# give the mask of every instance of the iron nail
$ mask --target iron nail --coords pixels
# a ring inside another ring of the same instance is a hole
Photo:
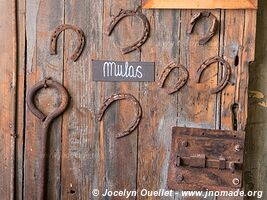
[[[238,152],[240,152],[242,149],[241,145],[236,145],[235,147],[235,151]]]
[[[187,147],[188,145],[188,141],[182,141],[182,145],[183,147]]]
[[[184,180],[184,176],[182,175],[178,175],[177,177],[177,181],[180,182],[182,182]]]
[[[240,179],[236,178],[234,178],[232,182],[233,184],[237,186],[238,185],[240,184]]]

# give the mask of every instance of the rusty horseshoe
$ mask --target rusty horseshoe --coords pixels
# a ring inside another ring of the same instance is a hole
[[[125,94],[121,93],[122,94],[114,94],[105,100],[105,101],[101,107],[98,116],[98,120],[101,122],[105,112],[110,105],[114,102],[119,100],[123,100],[123,99],[131,101],[134,105],[136,111],[135,114],[135,118],[131,123],[126,130],[116,134],[116,138],[121,138],[126,136],[133,132],[137,127],[139,124],[141,120],[142,114],[142,110],[141,106],[139,102],[133,95],[129,94]]]
[[[65,29],[70,29],[77,33],[78,38],[78,42],[79,42],[77,47],[74,51],[73,55],[70,57],[75,63],[80,56],[84,48],[85,44],[85,37],[84,33],[81,28],[80,28],[76,26],[67,24],[63,24],[63,25],[58,26],[53,32],[51,36],[50,47],[50,54],[52,55],[56,55],[57,53],[57,39],[61,32],[67,30]]]
[[[27,95],[27,104],[30,111],[39,119],[40,119],[42,125],[40,135],[37,136],[41,137],[39,139],[40,143],[38,145],[38,160],[36,168],[37,184],[37,200],[41,200],[45,199],[45,180],[46,172],[45,174],[46,169],[47,155],[46,157],[47,144],[47,140],[48,130],[50,125],[53,120],[59,116],[66,110],[69,100],[69,95],[66,89],[62,85],[57,82],[50,79],[46,79],[44,80],[39,82],[32,87],[29,91]],[[53,112],[48,115],[47,116],[40,111],[36,106],[34,102],[34,98],[38,91],[43,88],[47,88],[49,87],[54,88],[58,90],[60,92],[61,98],[61,103],[58,108],[56,108]]]
[[[166,66],[161,74],[159,78],[159,83],[158,83],[161,88],[163,88],[165,82],[167,78],[174,69],[176,68],[181,70],[179,79],[175,85],[174,87],[168,87],[167,90],[168,94],[172,94],[180,90],[187,82],[189,77],[189,73],[187,69],[182,65],[181,64],[177,64],[174,62],[172,62]]]
[[[196,76],[196,83],[200,83],[201,76],[204,70],[208,68],[207,67],[214,63],[218,62],[219,63],[225,67],[224,74],[222,79],[216,88],[215,88],[211,90],[211,94],[215,94],[221,91],[225,88],[228,83],[230,79],[231,73],[231,68],[229,63],[221,57],[217,56],[216,56],[207,60],[198,68]]]
[[[206,17],[211,19],[212,20],[212,24],[210,28],[208,33],[201,39],[200,38],[199,44],[202,45],[206,44],[216,33],[218,25],[218,21],[216,17],[209,11],[203,11],[194,15],[191,20],[188,26],[187,32],[188,34],[192,34],[193,32],[193,30],[196,24],[201,18]]]
[[[138,49],[146,42],[149,36],[150,30],[150,26],[149,22],[147,18],[141,11],[141,7],[139,6],[135,11],[133,10],[125,10],[121,9],[118,15],[114,16],[107,28],[106,34],[109,36],[110,36],[116,25],[124,18],[128,16],[134,16],[138,17],[142,20],[144,27],[144,31],[142,36],[139,40],[135,42],[131,45],[122,49],[122,53],[125,54],[129,53]]]

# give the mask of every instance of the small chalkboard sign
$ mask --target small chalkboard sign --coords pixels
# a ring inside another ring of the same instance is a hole
[[[155,81],[155,63],[153,62],[134,62],[122,61],[100,60],[92,60],[92,75],[93,81],[114,82],[151,82]]]

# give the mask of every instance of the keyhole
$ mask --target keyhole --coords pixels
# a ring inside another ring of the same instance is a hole
[[[237,66],[239,65],[239,56],[237,55],[235,56],[234,65]]]
[[[237,126],[238,122],[237,121],[237,115],[239,107],[240,106],[236,103],[234,103],[231,107],[232,114],[232,118],[233,130],[237,131],[235,130],[237,130]]]

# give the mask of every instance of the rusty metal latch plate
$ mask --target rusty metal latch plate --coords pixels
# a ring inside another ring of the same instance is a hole
[[[215,130],[191,128],[177,127],[173,127],[172,132],[172,144],[171,155],[168,174],[168,188],[175,190],[234,190],[242,187],[242,172],[245,135],[245,131],[231,131]]]

